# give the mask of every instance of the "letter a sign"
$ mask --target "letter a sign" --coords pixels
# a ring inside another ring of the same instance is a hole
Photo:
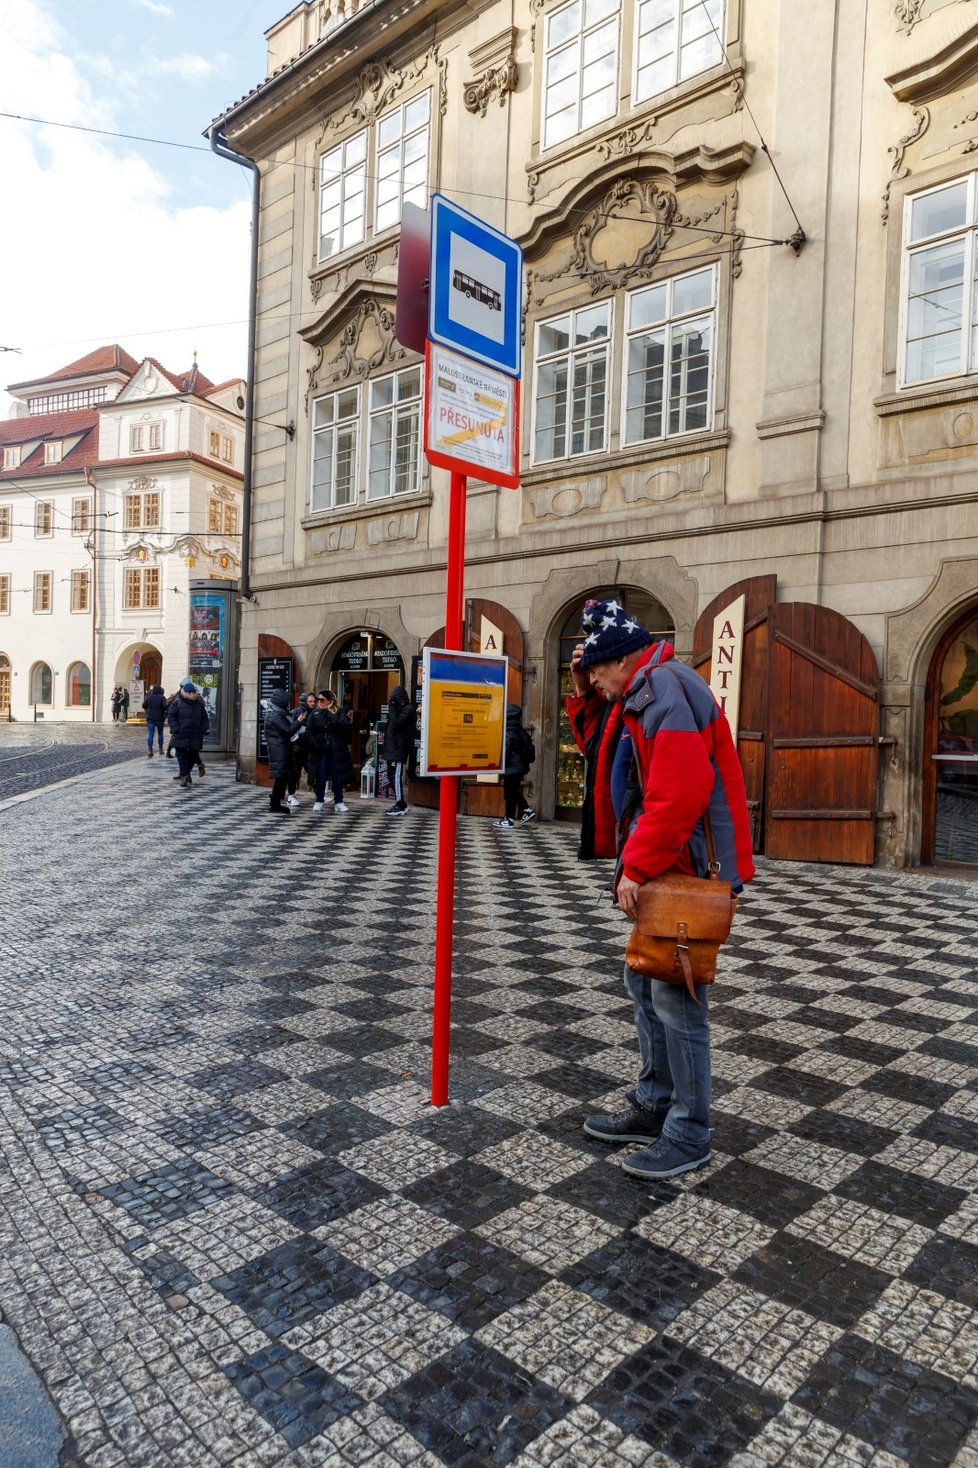
[[[739,713],[746,596],[742,595],[715,616],[712,643],[710,688],[726,716],[735,740],[739,729]]]

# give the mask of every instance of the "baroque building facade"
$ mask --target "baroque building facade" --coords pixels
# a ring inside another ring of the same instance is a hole
[[[176,375],[151,358],[138,361],[118,345],[102,347],[40,379],[10,385],[11,415],[0,427],[0,718],[15,720],[108,720],[113,687],[128,687],[133,715],[140,711],[144,686],[163,681],[172,692],[194,662],[191,621],[191,582],[237,582],[240,566],[244,383],[239,379],[215,385],[195,365]],[[208,647],[196,662],[213,664],[217,691],[217,659]]]
[[[534,799],[544,814],[573,818],[581,796],[581,767],[562,720],[561,698],[583,599],[615,592],[709,676],[719,674],[714,636],[738,611],[739,735],[759,848],[775,855],[896,864],[978,861],[978,163],[978,7],[969,0],[855,0],[815,7],[756,0],[532,0],[441,6],[429,0],[300,4],[268,30],[268,77],[214,124],[227,145],[259,166],[260,198],[250,589],[241,626],[242,765],[255,766],[258,658],[287,652],[305,686],[340,679],[363,719],[374,720],[390,685],[442,628],[448,478],[421,454],[422,364],[394,335],[400,208],[440,192],[520,241],[524,254],[521,486],[516,492],[468,483],[466,584],[471,645],[502,638],[537,739]],[[470,786],[466,809],[487,810],[490,797]]]

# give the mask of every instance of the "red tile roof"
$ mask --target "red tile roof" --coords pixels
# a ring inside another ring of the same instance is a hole
[[[65,380],[119,370],[129,376],[137,370],[139,363],[117,343],[102,347],[46,376],[9,385],[9,391],[15,391],[28,387],[53,384]]]
[[[210,470],[219,469],[230,477],[240,480],[244,478],[242,473],[223,462],[192,451],[178,450],[169,452],[141,454],[137,456],[102,460],[97,464],[100,469],[125,467],[130,465],[139,466],[149,469],[156,464],[183,460],[203,464]]]
[[[31,440],[39,440],[37,446],[17,469],[0,470],[0,485],[17,479],[79,473],[88,467],[94,467],[98,461],[98,412],[94,407],[8,420],[0,423],[0,448],[22,444]],[[43,442],[49,440],[67,440],[82,434],[81,439],[59,463],[44,464]]]
[[[243,387],[247,386],[244,378],[237,377],[233,379],[229,379],[218,384],[210,387],[201,395],[205,397],[209,397],[230,387],[239,384]]]

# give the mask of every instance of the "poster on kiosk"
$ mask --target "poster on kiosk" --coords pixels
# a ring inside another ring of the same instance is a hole
[[[455,776],[486,773],[505,773],[505,724],[508,670],[508,657],[428,648],[423,650],[422,709],[420,772],[423,776]]]

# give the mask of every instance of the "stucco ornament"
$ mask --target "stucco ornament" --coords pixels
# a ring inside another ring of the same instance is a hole
[[[569,261],[555,270],[537,274],[538,281],[551,281],[574,274],[587,279],[593,295],[605,289],[616,289],[632,279],[649,274],[671,237],[677,212],[676,195],[653,182],[624,178],[616,181],[597,204],[586,213],[574,231]],[[631,259],[609,259],[619,243],[608,229],[613,222],[640,227],[643,233],[650,231]]]
[[[501,65],[488,69],[482,77],[467,84],[463,94],[463,102],[467,111],[484,118],[493,99],[498,97],[499,106],[504,106],[507,95],[515,90],[519,80],[519,70],[514,57],[510,55]]]
[[[882,197],[881,219],[884,224],[888,222],[890,195],[894,184],[909,176],[910,168],[904,162],[907,149],[925,134],[930,122],[930,110],[922,105],[912,108],[913,125],[897,144],[887,149],[892,158],[891,173]]]
[[[363,378],[386,363],[393,363],[406,357],[406,352],[397,342],[394,334],[395,322],[394,311],[372,298],[363,303],[343,329],[339,342],[339,352],[327,364],[337,368],[332,377],[333,382],[339,382],[353,376]]]
[[[333,133],[352,123],[358,127],[372,125],[384,110],[407,90],[428,77],[433,68],[437,71],[440,115],[444,116],[447,109],[447,60],[440,58],[438,44],[433,44],[415,65],[401,68],[384,59],[368,62],[358,74],[354,86],[354,97],[349,107],[324,119],[316,144],[317,149],[328,133]],[[313,170],[313,183],[318,187],[318,174]]]

